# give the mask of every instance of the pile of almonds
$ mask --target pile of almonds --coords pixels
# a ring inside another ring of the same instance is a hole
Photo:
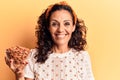
[[[14,47],[13,47],[6,49],[6,54],[8,58],[9,59],[13,59],[14,60],[14,64],[17,65],[18,65],[22,64],[24,60],[26,60],[30,52],[30,49],[24,47],[16,46]]]

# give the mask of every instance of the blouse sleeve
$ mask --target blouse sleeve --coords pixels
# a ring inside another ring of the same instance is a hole
[[[30,54],[28,58],[28,63],[25,68],[24,71],[24,77],[34,79],[34,70],[33,65],[34,67],[33,58],[34,50],[31,50]]]
[[[87,51],[84,51],[83,54],[83,61],[84,65],[83,65],[85,69],[84,70],[86,74],[85,73],[85,77],[86,79],[84,80],[94,80],[94,78],[92,70],[90,57]]]

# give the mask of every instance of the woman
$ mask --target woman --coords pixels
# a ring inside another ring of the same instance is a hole
[[[15,72],[17,80],[94,80],[94,79],[91,67],[90,59],[87,51],[85,51],[85,47],[87,43],[86,40],[86,28],[83,21],[78,19],[75,13],[71,7],[65,2],[61,2],[49,6],[40,16],[38,22],[38,26],[36,32],[38,41],[37,44],[38,45],[36,49],[32,49],[27,62],[29,63],[27,65],[25,60],[24,62],[23,60],[23,64],[21,64],[21,67],[17,68],[16,69],[13,65],[13,60],[10,61],[6,61],[7,63],[14,72]],[[25,70],[22,69],[25,67]]]

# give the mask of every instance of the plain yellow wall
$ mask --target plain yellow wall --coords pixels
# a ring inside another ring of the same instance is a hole
[[[66,0],[74,9],[79,18],[81,18],[85,20],[86,25],[88,28],[87,38],[88,44],[88,50],[90,54],[92,65],[94,75],[96,80],[120,80],[120,31],[120,0]],[[0,80],[15,80],[14,75],[11,70],[7,67],[4,61],[5,51],[6,48],[16,45],[19,45],[30,48],[34,48],[35,46],[36,41],[35,32],[35,28],[38,17],[41,13],[49,4],[54,3],[59,1],[61,0],[0,0]]]

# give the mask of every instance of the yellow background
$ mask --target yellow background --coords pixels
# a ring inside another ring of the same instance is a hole
[[[120,0],[65,0],[72,6],[79,18],[81,18],[85,20],[86,25],[88,28],[87,38],[88,44],[88,50],[90,54],[92,65],[94,75],[96,80],[120,80]],[[35,46],[36,41],[35,32],[35,28],[38,17],[41,13],[49,4],[54,3],[59,1],[61,0],[0,0],[0,80],[15,80],[14,75],[10,69],[6,65],[4,61],[5,51],[6,48],[16,45],[19,45],[30,48],[34,48]]]

